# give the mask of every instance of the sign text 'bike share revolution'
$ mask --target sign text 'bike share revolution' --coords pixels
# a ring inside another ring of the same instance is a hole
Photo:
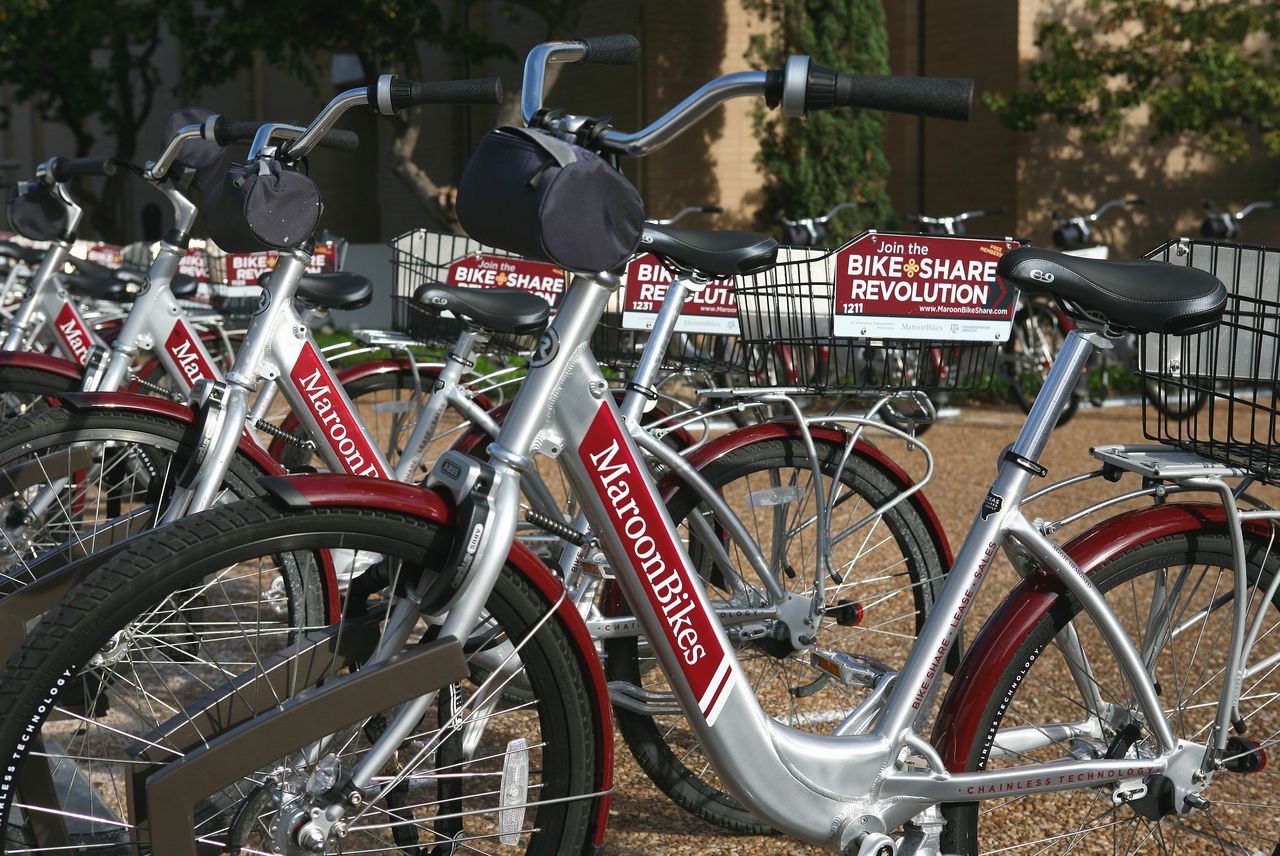
[[[1008,340],[1017,301],[1017,290],[1003,283],[994,273],[1000,257],[1020,244],[1015,240],[867,232],[836,251],[832,332],[839,337],[991,342]]]

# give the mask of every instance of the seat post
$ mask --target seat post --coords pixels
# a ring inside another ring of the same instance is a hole
[[[683,277],[677,277],[671,282],[629,386],[620,410],[623,418],[635,424],[645,410],[645,403],[653,400],[653,386],[687,298],[693,290]]]
[[[1012,448],[1013,453],[1034,462],[1038,462],[1050,435],[1071,397],[1101,333],[1083,331],[1077,328],[1070,331],[1059,354],[1054,359],[1045,383],[1036,398],[1019,435]]]

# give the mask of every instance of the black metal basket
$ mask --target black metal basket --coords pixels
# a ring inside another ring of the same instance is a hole
[[[431,347],[444,349],[455,344],[464,322],[456,318],[445,317],[417,302],[413,296],[420,286],[430,282],[451,284],[450,269],[470,257],[488,257],[502,259],[520,259],[516,254],[483,245],[465,236],[435,232],[419,228],[403,234],[391,240],[393,284],[393,327]],[[484,348],[485,353],[498,354],[528,353],[535,348],[539,337],[533,335],[493,334]]]
[[[673,335],[661,364],[664,371],[705,375],[716,386],[746,386],[747,357],[740,339],[734,335],[714,333],[677,333]],[[591,348],[599,364],[625,374],[636,367],[649,338],[650,332],[624,328],[622,312],[606,311],[593,333]]]
[[[1182,238],[1165,244],[1147,254],[1147,258],[1209,271],[1227,286],[1229,294],[1222,323],[1211,331],[1184,337],[1144,335],[1139,352],[1139,374],[1143,381],[1143,424],[1146,437],[1188,450],[1229,465],[1245,468],[1271,483],[1280,482],[1280,439],[1277,422],[1280,411],[1275,395],[1280,376],[1280,249]]]
[[[798,388],[821,394],[886,393],[912,390],[931,391],[979,392],[992,386],[999,346],[983,343],[851,337],[834,335],[835,262],[838,251],[824,252],[794,248],[775,267],[762,273],[740,278],[735,287],[743,356],[753,385]]]

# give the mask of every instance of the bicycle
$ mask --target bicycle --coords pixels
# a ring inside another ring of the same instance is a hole
[[[876,203],[865,201],[847,201],[838,204],[820,216],[800,218],[792,220],[780,213],[776,217],[784,226],[783,243],[792,246],[817,247],[830,235],[826,226],[835,215],[844,210],[852,208],[874,208]]]
[[[600,450],[594,471],[612,484],[629,469],[616,456],[635,467],[638,459],[634,443],[616,421],[616,409],[601,376],[591,368],[590,352],[576,346],[585,342],[590,325],[580,324],[575,314],[587,318],[600,315],[617,280],[608,275],[578,276],[553,325],[562,345],[556,354],[549,354],[546,362],[539,364],[537,359],[513,405],[511,416],[503,425],[498,445],[491,447],[489,466],[457,456],[447,456],[438,463],[435,472],[446,480],[461,479],[459,486],[473,481],[478,474],[481,484],[488,484],[491,471],[493,491],[488,501],[481,500],[481,494],[456,493],[461,514],[482,515],[473,519],[487,521],[470,542],[480,553],[465,547],[461,557],[470,564],[478,559],[483,563],[471,566],[479,583],[469,582],[463,590],[452,591],[452,582],[428,595],[425,587],[421,590],[430,602],[452,602],[445,623],[427,636],[439,640],[414,649],[409,655],[383,664],[369,663],[352,676],[366,686],[358,692],[341,692],[355,688],[355,682],[341,678],[327,683],[322,697],[340,696],[344,710],[337,715],[310,720],[302,730],[293,730],[288,742],[307,741],[322,734],[332,733],[340,718],[364,719],[364,712],[372,704],[393,705],[421,692],[429,684],[419,679],[451,681],[468,671],[457,655],[457,643],[449,639],[465,638],[473,645],[477,663],[492,662],[477,679],[484,685],[479,694],[465,699],[451,690],[440,696],[441,703],[429,721],[444,725],[445,731],[438,731],[435,725],[403,744],[403,738],[416,730],[421,711],[414,712],[420,701],[396,714],[394,720],[377,718],[371,730],[363,728],[351,733],[362,747],[368,739],[375,747],[372,754],[363,754],[365,765],[381,766],[385,746],[427,750],[436,761],[445,756],[477,762],[495,772],[502,771],[501,790],[511,795],[500,804],[506,813],[500,823],[481,828],[476,834],[518,844],[526,833],[530,786],[539,799],[535,838],[549,853],[575,849],[586,837],[588,824],[594,824],[601,835],[605,800],[599,798],[607,787],[607,769],[597,768],[594,759],[608,757],[599,751],[608,716],[607,702],[600,698],[599,666],[594,660],[594,649],[580,631],[583,628],[572,605],[546,571],[539,571],[517,545],[511,554],[512,560],[520,566],[523,580],[500,572],[515,528],[514,517],[504,521],[505,514],[491,519],[481,508],[490,502],[514,512],[519,489],[508,444],[523,438],[514,448],[529,448],[544,419],[534,414],[542,412],[547,401],[556,403],[554,409],[565,408],[563,426],[576,433],[592,424],[583,420],[585,407],[610,418],[599,425],[612,425],[610,432],[613,443]],[[285,813],[302,821],[296,828],[293,820],[257,822],[259,810],[269,810],[272,785],[255,784],[242,794],[250,798],[248,812],[234,811],[244,822],[230,820],[233,841],[239,842],[241,831],[262,840],[306,842],[306,848],[322,849],[331,834],[355,834],[358,840],[370,840],[368,836],[378,836],[377,828],[396,839],[394,846],[413,846],[397,836],[417,833],[416,821],[408,821],[396,814],[413,807],[412,783],[429,781],[413,774],[411,761],[403,776],[396,775],[384,781],[384,793],[396,792],[388,801],[377,795],[380,814],[391,822],[373,827],[335,817],[322,821],[323,812],[314,816],[295,814],[293,800]],[[628,145],[632,154],[641,154],[690,121],[689,105],[701,104],[704,108],[733,94],[793,93],[783,102],[790,114],[807,107],[835,106],[837,99],[820,100],[819,87],[806,81],[828,78],[840,84],[840,102],[864,99],[849,95],[844,78],[836,78],[833,72],[808,67],[807,59],[793,57],[784,72],[767,74],[756,72],[729,76],[703,88],[676,115],[684,114],[683,121],[672,117],[656,122],[646,132],[653,135],[643,145],[612,131],[598,135],[603,145]],[[475,845],[480,839],[467,835],[463,816],[471,817],[475,810],[465,808],[468,798],[460,789],[461,780],[431,776],[446,811],[433,818],[434,826],[427,828],[436,838]],[[428,537],[408,545],[407,532],[387,540],[377,534],[392,532],[381,523],[377,511],[360,513],[365,534],[379,539],[381,555],[406,558],[412,568],[420,564],[424,556],[434,557],[445,547],[432,547],[431,525],[417,529]],[[151,846],[160,852],[186,852],[190,849],[189,826],[179,830],[186,809],[180,809],[176,814],[152,801],[149,809]],[[319,777],[313,779],[313,791],[332,791],[355,813],[370,802],[358,788],[347,790],[346,781],[349,773],[335,761],[324,760]],[[441,506],[417,489],[387,482],[363,482],[361,490],[377,503],[390,496],[409,498],[421,509],[433,517]],[[599,488],[591,483],[590,464],[568,461],[581,501],[598,523],[606,520],[596,493]],[[969,87],[960,85],[944,90],[951,106],[939,108],[936,88],[928,87],[929,103],[910,102],[901,108],[928,113],[967,111]],[[534,84],[541,84],[541,64],[553,50],[577,59],[600,49],[590,43],[562,43],[540,47],[528,65]],[[747,269],[771,259],[771,253],[764,255],[756,235],[736,245],[724,262],[732,261],[735,269]],[[374,618],[388,605],[406,617],[417,618],[417,605],[409,613],[395,593],[400,584],[394,583],[389,591],[390,601],[379,598],[348,605],[352,622],[356,614],[370,608]],[[321,527],[303,539],[318,538],[313,544],[327,542],[331,547],[352,534],[347,520],[339,520],[339,515],[328,515]],[[676,252],[669,247],[660,249],[685,260],[695,269],[714,275],[723,273],[721,263],[712,262],[700,243]],[[712,709],[715,696],[704,698],[701,706],[681,683],[676,684],[677,698],[689,712],[695,730],[701,730],[702,714],[696,711]],[[616,560],[627,561],[627,555],[607,528],[597,529],[603,536],[604,550],[617,572],[627,567]],[[625,479],[619,485],[627,485],[627,492],[643,502],[662,521],[665,514],[649,488],[635,488]],[[705,655],[707,645],[728,646],[722,631],[699,624],[694,635],[705,641],[697,644]],[[541,735],[528,741],[512,736],[507,723],[541,724]],[[230,816],[223,812],[227,799],[236,802],[238,798],[229,792],[203,805],[215,811],[214,827]],[[266,701],[265,684],[241,683],[235,697]],[[465,705],[478,705],[484,712],[460,733],[452,726],[461,722],[459,713]],[[582,395],[549,395],[564,378],[586,384]],[[664,639],[655,613],[646,617],[643,611],[638,615],[651,640]],[[163,791],[174,800],[173,806],[184,801],[187,784],[174,777]],[[474,631],[478,614],[475,610],[488,599],[489,605],[483,627],[495,629],[494,636]],[[737,675],[730,660],[726,661],[727,670],[715,675],[720,685],[710,689],[724,689],[723,698],[728,701],[733,691],[723,686],[726,675]],[[166,535],[171,538],[180,530],[209,519],[209,513],[167,528]],[[533,700],[518,703],[528,714],[499,707],[509,696]],[[310,549],[299,541],[279,542],[276,547],[293,552]],[[499,601],[487,598],[491,587],[483,580],[498,575]],[[633,396],[623,406],[635,416],[643,403],[643,396]],[[525,666],[519,684],[513,683],[517,673],[508,663],[518,656]],[[241,533],[260,530],[256,519],[242,518]],[[680,581],[684,594],[702,592],[694,583]],[[273,513],[266,522],[288,520],[298,523],[294,516]],[[379,680],[379,690],[389,690],[390,694],[374,693],[368,690],[368,681]],[[677,656],[667,651],[664,642],[656,647],[663,661]],[[413,620],[391,622],[406,632],[412,632]],[[797,104],[795,90],[813,89],[810,99],[801,98]],[[305,499],[318,512],[319,496],[311,492]],[[386,568],[394,581],[399,573],[399,561]],[[683,638],[685,652],[697,652],[691,639]],[[793,822],[780,823],[773,815],[765,816],[783,828],[793,827]],[[319,488],[319,483],[336,477],[314,477],[310,484]],[[556,453],[579,450],[559,447],[559,440],[543,439],[557,444]],[[181,850],[169,849],[179,838],[186,841]],[[527,642],[521,629],[532,629],[536,632]],[[212,842],[225,834],[211,827]],[[437,696],[427,698],[423,707],[435,706]],[[698,606],[702,595],[692,595],[688,602]],[[180,732],[190,720],[173,722]],[[541,85],[525,87],[526,98]],[[798,617],[792,632],[803,633]],[[182,583],[175,577],[165,583],[171,587]],[[580,665],[563,670],[562,665],[571,661]],[[572,368],[582,361],[585,375]],[[618,575],[625,587],[631,583],[625,575]],[[279,689],[291,693],[287,680]],[[294,708],[287,705],[282,711],[287,716]],[[668,313],[666,323],[670,324],[676,313]],[[689,612],[679,612],[682,625]],[[493,561],[495,548],[504,554]],[[218,561],[211,553],[203,558],[208,561]],[[502,641],[509,630],[512,643]],[[171,729],[169,737],[183,738]],[[594,488],[582,495],[580,488]],[[445,747],[443,757],[435,749]],[[670,589],[677,583],[673,580],[666,585]],[[596,698],[594,710],[588,700]],[[874,88],[874,81],[861,85]],[[282,666],[287,660],[272,660]],[[671,290],[678,295],[686,288]],[[488,798],[498,797],[491,789]],[[202,578],[207,568],[199,567]],[[621,486],[614,489],[621,498]],[[272,672],[284,679],[284,672]],[[161,800],[159,791],[150,792]],[[160,625],[143,623],[153,629]],[[178,822],[168,826],[170,817]],[[581,653],[574,654],[571,644]],[[497,747],[496,755],[488,747]]]
[[[970,210],[957,214],[938,217],[927,216],[920,214],[907,214],[904,219],[908,222],[920,225],[922,234],[946,235],[967,235],[967,228],[965,224],[968,220],[990,216],[997,216],[1006,213],[1006,209],[1002,207]]]

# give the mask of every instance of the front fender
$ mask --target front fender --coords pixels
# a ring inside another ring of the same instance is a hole
[[[198,417],[198,412],[188,405],[153,396],[124,392],[76,392],[59,395],[59,400],[69,409],[77,411],[95,409],[142,413],[178,421],[188,425],[194,424]],[[264,449],[242,432],[238,449],[259,468],[263,475],[277,475],[285,472],[279,463]]]
[[[413,516],[445,526],[452,524],[453,505],[436,491],[396,481],[336,474],[305,474],[264,478],[261,483],[265,491],[290,508],[349,506],[379,509]],[[602,667],[589,631],[572,600],[566,596],[561,580],[522,543],[517,541],[512,543],[508,558],[509,564],[536,588],[549,604],[555,605],[555,613],[575,644],[575,652],[594,692],[597,722],[599,770],[598,790],[602,792],[612,788],[613,733],[609,695]],[[594,833],[596,844],[603,844],[610,800],[607,795],[601,798]]]
[[[0,351],[0,368],[11,367],[38,370],[76,381],[77,386],[83,377],[83,368],[79,363],[53,355],[26,351]]]
[[[1026,638],[1067,589],[1055,575],[1036,573],[1019,582],[987,620],[968,651],[943,700],[932,739],[949,771],[964,771],[988,702],[997,689],[997,684]],[[1085,574],[1091,574],[1105,562],[1145,542],[1162,537],[1197,532],[1227,532],[1226,514],[1221,504],[1172,503],[1119,513],[1074,538],[1062,549]],[[1245,524],[1246,536],[1271,538],[1270,523],[1252,520]]]
[[[755,442],[772,439],[803,437],[801,429],[795,422],[765,422],[737,429],[714,439],[690,453],[686,460],[696,469],[700,469],[717,458]],[[863,460],[877,469],[896,486],[905,490],[915,485],[913,479],[879,447],[860,439],[855,445],[854,452]],[[946,534],[934,509],[922,491],[918,491],[907,500],[923,518],[946,569],[951,568],[953,556]],[[814,425],[809,429],[815,440],[831,442],[843,446],[850,436],[844,430],[830,426]],[[659,485],[659,494],[668,502],[682,481],[673,474],[666,477]]]

